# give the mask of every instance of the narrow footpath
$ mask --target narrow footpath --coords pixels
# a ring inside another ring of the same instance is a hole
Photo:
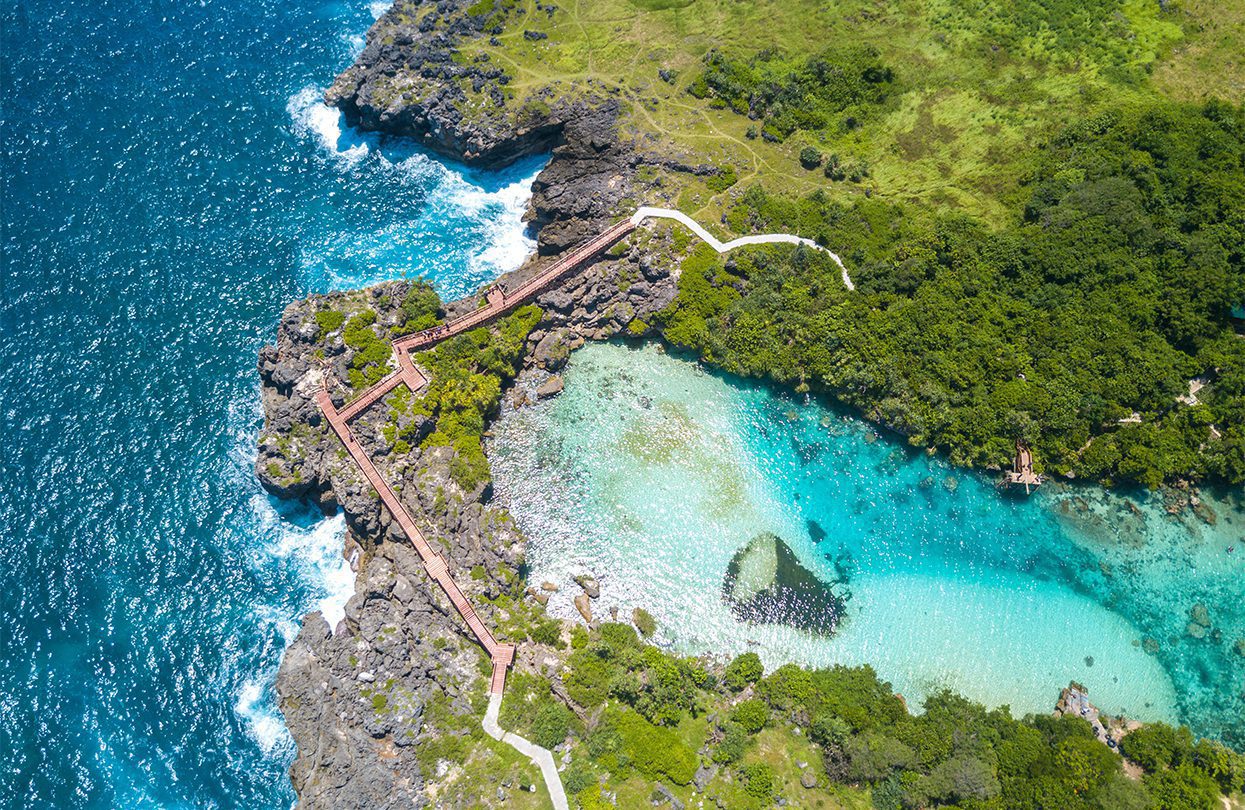
[[[421,558],[429,577],[437,583],[491,659],[490,701],[482,726],[493,739],[506,743],[528,757],[541,771],[555,810],[570,810],[551,752],[504,730],[497,724],[507,671],[514,659],[516,648],[513,644],[499,643],[478,615],[450,573],[447,561],[428,542],[390,484],[385,480],[351,432],[349,422],[402,383],[415,393],[429,382],[426,376],[413,364],[410,352],[425,350],[449,338],[481,326],[535,297],[631,233],[647,218],[665,218],[680,222],[721,253],[746,245],[770,243],[802,243],[829,254],[842,271],[843,282],[849,290],[855,289],[838,256],[810,240],[787,234],[749,236],[722,243],[687,215],[669,209],[640,207],[633,216],[614,225],[557,260],[511,292],[496,283],[484,291],[483,306],[437,326],[395,339],[393,345],[397,368],[339,410],[333,402],[327,387],[329,378],[326,373],[316,399],[329,424]]]

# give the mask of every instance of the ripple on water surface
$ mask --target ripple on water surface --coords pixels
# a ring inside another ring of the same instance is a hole
[[[14,541],[0,544],[0,563],[9,576],[0,595],[0,745],[7,755],[0,783],[0,806],[289,807],[295,799],[287,774],[294,752],[276,705],[273,683],[280,656],[308,609],[339,617],[354,576],[341,558],[341,522],[272,502],[261,490],[252,470],[260,418],[255,353],[273,338],[283,307],[311,293],[424,274],[445,298],[457,297],[519,264],[533,246],[521,218],[540,157],[492,175],[438,162],[407,144],[355,134],[320,101],[321,89],[348,64],[383,2],[292,3],[224,0],[166,4],[149,14],[116,0],[72,4],[23,0],[0,11],[6,81],[19,104],[5,109],[3,294],[0,298],[0,355],[21,360],[0,365],[7,433],[0,519]]]
[[[1142,719],[1184,719],[1206,734],[1239,734],[1241,676],[1231,659],[1231,639],[1245,635],[1238,582],[1222,546],[1226,538],[1168,518],[1151,505],[1079,490],[1056,493],[1051,487],[1029,500],[1000,497],[991,482],[879,438],[860,420],[759,387],[731,382],[651,348],[598,344],[579,350],[568,365],[566,391],[557,399],[503,414],[491,453],[497,486],[531,540],[532,578],[569,584],[573,575],[588,569],[602,578],[602,609],[644,606],[657,616],[661,640],[685,651],[731,654],[755,647],[770,666],[781,662],[870,664],[914,705],[938,688],[949,687],[990,705],[1008,704],[1017,713],[1049,711],[1069,680],[1083,682],[1101,707]],[[786,539],[801,561],[846,597],[846,616],[834,638],[818,637],[783,626],[740,623],[721,599],[721,581],[734,553],[763,531]],[[1194,603],[1206,606],[1220,639],[1180,637]],[[572,588],[563,588],[549,604],[554,612],[573,617]],[[1138,518],[1131,535],[1108,518],[1120,510]]]

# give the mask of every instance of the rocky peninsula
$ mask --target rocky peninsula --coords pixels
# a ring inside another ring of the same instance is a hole
[[[305,807],[422,806],[430,801],[429,783],[447,775],[437,772],[438,757],[416,751],[444,745],[444,738],[465,735],[482,708],[478,651],[457,618],[319,413],[313,397],[328,374],[339,390],[350,390],[352,363],[358,355],[341,325],[316,313],[374,311],[370,329],[379,339],[403,324],[414,283],[392,282],[359,291],[316,296],[290,305],[282,317],[275,344],[262,350],[259,363],[265,417],[256,469],[265,487],[279,497],[311,499],[327,512],[343,509],[347,519],[346,552],[357,572],[356,589],[340,626],[331,629],[318,614],[310,614],[282,662],[277,685],[282,710],[299,751],[290,775]],[[449,60],[456,38],[480,33],[459,3],[443,2],[434,8],[400,0],[374,25],[359,61],[337,80],[326,96],[355,126],[415,139],[437,153],[469,163],[496,168],[527,154],[551,151],[551,159],[536,181],[528,217],[539,238],[539,255],[499,282],[516,288],[550,256],[601,228],[629,191],[639,153],[615,131],[616,102],[605,95],[591,96],[538,113],[508,110],[499,91],[497,114],[467,121],[458,82],[497,87],[497,72]],[[455,448],[422,445],[437,424],[426,415],[402,413],[386,439],[395,393],[359,418],[359,440],[443,553],[484,620],[504,633],[515,615],[539,605],[522,594],[523,539],[484,481],[466,489],[454,478]],[[541,315],[524,336],[519,369],[548,381],[577,344],[618,334],[669,304],[675,294],[674,278],[654,248],[609,255],[537,301]],[[494,801],[520,784],[520,776],[500,767],[484,769],[486,783],[473,786],[481,801]],[[531,642],[522,646],[515,670],[542,672],[544,655]],[[473,299],[444,306],[447,318],[475,305]],[[419,77],[399,91],[392,86],[397,65],[403,78]]]

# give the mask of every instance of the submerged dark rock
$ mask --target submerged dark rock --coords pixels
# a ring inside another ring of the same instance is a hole
[[[783,624],[819,635],[832,635],[844,610],[844,599],[833,592],[830,584],[823,581],[802,565],[785,541],[770,532],[755,537],[733,557],[727,569],[722,588],[723,598],[738,620],[759,623]]]

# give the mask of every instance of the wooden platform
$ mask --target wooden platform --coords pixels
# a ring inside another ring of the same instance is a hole
[[[1023,485],[1027,494],[1042,483],[1042,477],[1033,471],[1032,462],[1032,454],[1029,448],[1022,444],[1018,443],[1016,456],[1013,469],[1006,474],[1006,482],[1011,485]]]

